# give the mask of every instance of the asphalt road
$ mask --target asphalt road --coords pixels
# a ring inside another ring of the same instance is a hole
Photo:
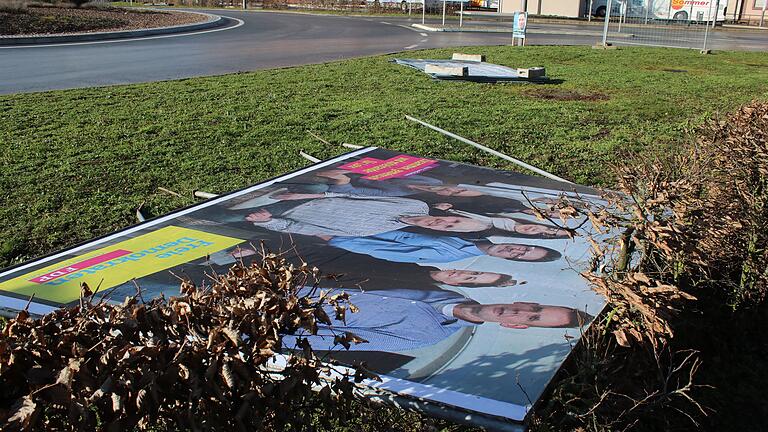
[[[496,33],[433,33],[411,28],[410,23],[420,22],[420,18],[370,18],[227,10],[213,12],[230,18],[227,27],[197,33],[154,37],[148,39],[111,41],[53,46],[0,47],[0,94],[145,82],[211,75],[323,62],[355,57],[417,49],[456,46],[507,44],[511,35]],[[595,26],[555,25],[533,25],[529,34],[528,44],[569,44],[590,45],[597,42],[599,30]],[[749,32],[729,31],[716,33],[711,44],[714,49],[765,49],[768,45],[768,32]]]

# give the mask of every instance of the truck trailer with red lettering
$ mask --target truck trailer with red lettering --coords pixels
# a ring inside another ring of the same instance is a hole
[[[642,18],[648,20],[665,20],[707,22],[721,22],[725,20],[727,0],[611,0],[611,16],[623,16],[633,18]],[[595,16],[604,17],[608,9],[608,0],[593,0],[591,13]]]

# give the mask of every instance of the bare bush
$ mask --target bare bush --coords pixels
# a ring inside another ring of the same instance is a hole
[[[304,295],[316,274],[306,266],[297,269],[271,253],[259,263],[234,265],[226,275],[215,276],[210,287],[198,287],[187,281],[181,285],[181,296],[144,303],[137,294],[119,306],[96,300],[86,285],[79,307],[62,309],[36,320],[24,312],[5,326],[0,343],[0,419],[5,425],[2,430],[148,430],[271,430],[282,428],[300,430],[315,422],[344,420],[354,385],[347,375],[335,373],[321,364],[306,340],[299,337],[297,347],[283,347],[281,334],[303,329],[311,334],[319,323],[331,324],[322,306],[326,305],[343,314],[348,305],[346,294]],[[283,368],[269,367],[276,353],[286,348],[296,350]]]
[[[768,104],[755,102],[728,116],[712,120],[699,130],[699,139],[664,159],[645,158],[618,168],[618,188],[626,198],[614,200],[614,208],[591,216],[596,226],[618,230],[623,234],[614,241],[621,246],[618,256],[598,251],[596,266],[604,270],[603,275],[585,274],[615,305],[614,314],[618,328],[615,332],[618,342],[627,346],[629,339],[644,340],[655,344],[673,336],[669,321],[681,305],[700,296],[725,298],[733,308],[760,304],[765,300],[768,287],[768,194],[766,187],[768,175]],[[633,252],[640,258],[632,261]]]
[[[711,412],[696,399],[698,390],[707,387],[696,382],[697,374],[701,364],[698,352],[690,350],[674,350],[666,346],[656,351],[643,349],[639,344],[628,348],[619,346],[613,336],[601,324],[590,328],[582,337],[580,346],[562,369],[558,382],[544,404],[533,414],[531,430],[537,432],[562,431],[599,432],[641,430],[689,430],[691,426],[700,427],[700,420]]]
[[[577,208],[565,199],[556,205],[564,220],[580,211],[587,214],[594,230],[605,234],[611,230],[619,234],[605,241],[593,240],[594,271],[583,274],[609,301],[609,312],[590,329],[554,390],[551,400],[539,416],[539,430],[626,430],[636,428],[669,430],[675,427],[686,429],[710,412],[696,398],[696,389],[705,388],[695,378],[701,364],[698,352],[674,347],[673,335],[684,311],[700,304],[726,304],[733,312],[764,305],[768,288],[768,190],[768,103],[754,102],[732,114],[706,123],[698,132],[699,138],[662,157],[634,159],[618,168],[618,194],[606,194],[609,205],[602,208]],[[700,331],[707,331],[709,325],[719,326],[720,313],[701,317]],[[682,417],[685,426],[674,419]]]
[[[27,10],[28,2],[25,0],[0,0],[0,12],[13,13],[22,12]]]

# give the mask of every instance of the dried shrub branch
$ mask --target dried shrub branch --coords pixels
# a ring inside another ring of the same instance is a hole
[[[319,422],[344,419],[355,387],[351,376],[334,373],[319,361],[306,339],[298,339],[297,347],[283,347],[281,335],[301,329],[313,333],[319,323],[332,324],[322,306],[334,307],[338,314],[350,307],[346,294],[309,295],[317,276],[317,269],[296,268],[275,254],[266,254],[259,263],[233,265],[227,274],[214,276],[210,285],[198,287],[188,281],[181,284],[181,296],[142,303],[137,295],[118,305],[96,300],[86,285],[80,306],[60,310],[33,320],[25,310],[5,326],[0,341],[0,419],[4,424],[1,430],[164,430],[273,430],[283,428],[301,430]],[[270,367],[274,355],[286,348],[295,350],[283,369]]]
[[[763,302],[768,292],[768,194],[765,189],[768,178],[768,103],[753,102],[726,118],[711,120],[699,130],[699,140],[665,159],[642,159],[618,168],[618,188],[628,199],[614,201],[613,211],[598,216],[598,222],[624,233],[613,243],[620,248],[619,259],[598,257],[607,272],[602,275],[584,275],[615,304],[617,321],[616,337],[623,346],[631,339],[649,342],[655,346],[673,336],[670,320],[682,305],[698,296],[722,296],[734,308],[755,306]],[[630,261],[631,252],[637,252],[638,259]]]
[[[690,350],[673,350],[667,346],[654,352],[634,346],[630,349],[618,345],[613,335],[600,325],[592,325],[581,338],[580,346],[562,369],[557,384],[543,406],[536,411],[531,422],[531,430],[538,432],[561,431],[593,431],[598,432],[640,430],[689,430],[692,425],[698,427],[700,417],[707,415],[711,412],[696,399],[696,393],[704,386],[696,382],[696,375],[701,364],[698,352]]]
[[[698,139],[662,157],[636,158],[618,168],[618,194],[606,194],[607,205],[600,208],[577,207],[565,200],[555,206],[565,218],[577,211],[587,215],[594,231],[619,233],[609,238],[593,237],[593,270],[583,274],[598,291],[608,298],[610,308],[604,318],[591,328],[555,390],[550,404],[539,417],[546,419],[539,425],[542,431],[550,427],[597,430],[661,429],[688,428],[710,412],[697,398],[697,390],[706,386],[695,382],[702,361],[696,351],[676,348],[673,343],[674,329],[684,312],[702,304],[724,303],[735,312],[758,308],[765,303],[768,284],[768,221],[766,182],[768,175],[768,103],[754,102],[724,118],[715,118],[699,129]],[[675,416],[688,426],[681,427]]]

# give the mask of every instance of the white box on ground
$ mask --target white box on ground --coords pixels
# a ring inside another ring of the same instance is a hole
[[[468,76],[468,67],[464,66],[446,66],[434,64],[427,64],[425,67],[425,73],[430,74],[446,76]]]
[[[452,60],[460,61],[483,62],[487,61],[485,55],[475,54],[452,53]]]
[[[535,67],[531,68],[518,68],[517,71],[521,78],[530,78],[528,79],[536,78],[540,78],[545,77],[546,73],[545,68],[541,67]]]

